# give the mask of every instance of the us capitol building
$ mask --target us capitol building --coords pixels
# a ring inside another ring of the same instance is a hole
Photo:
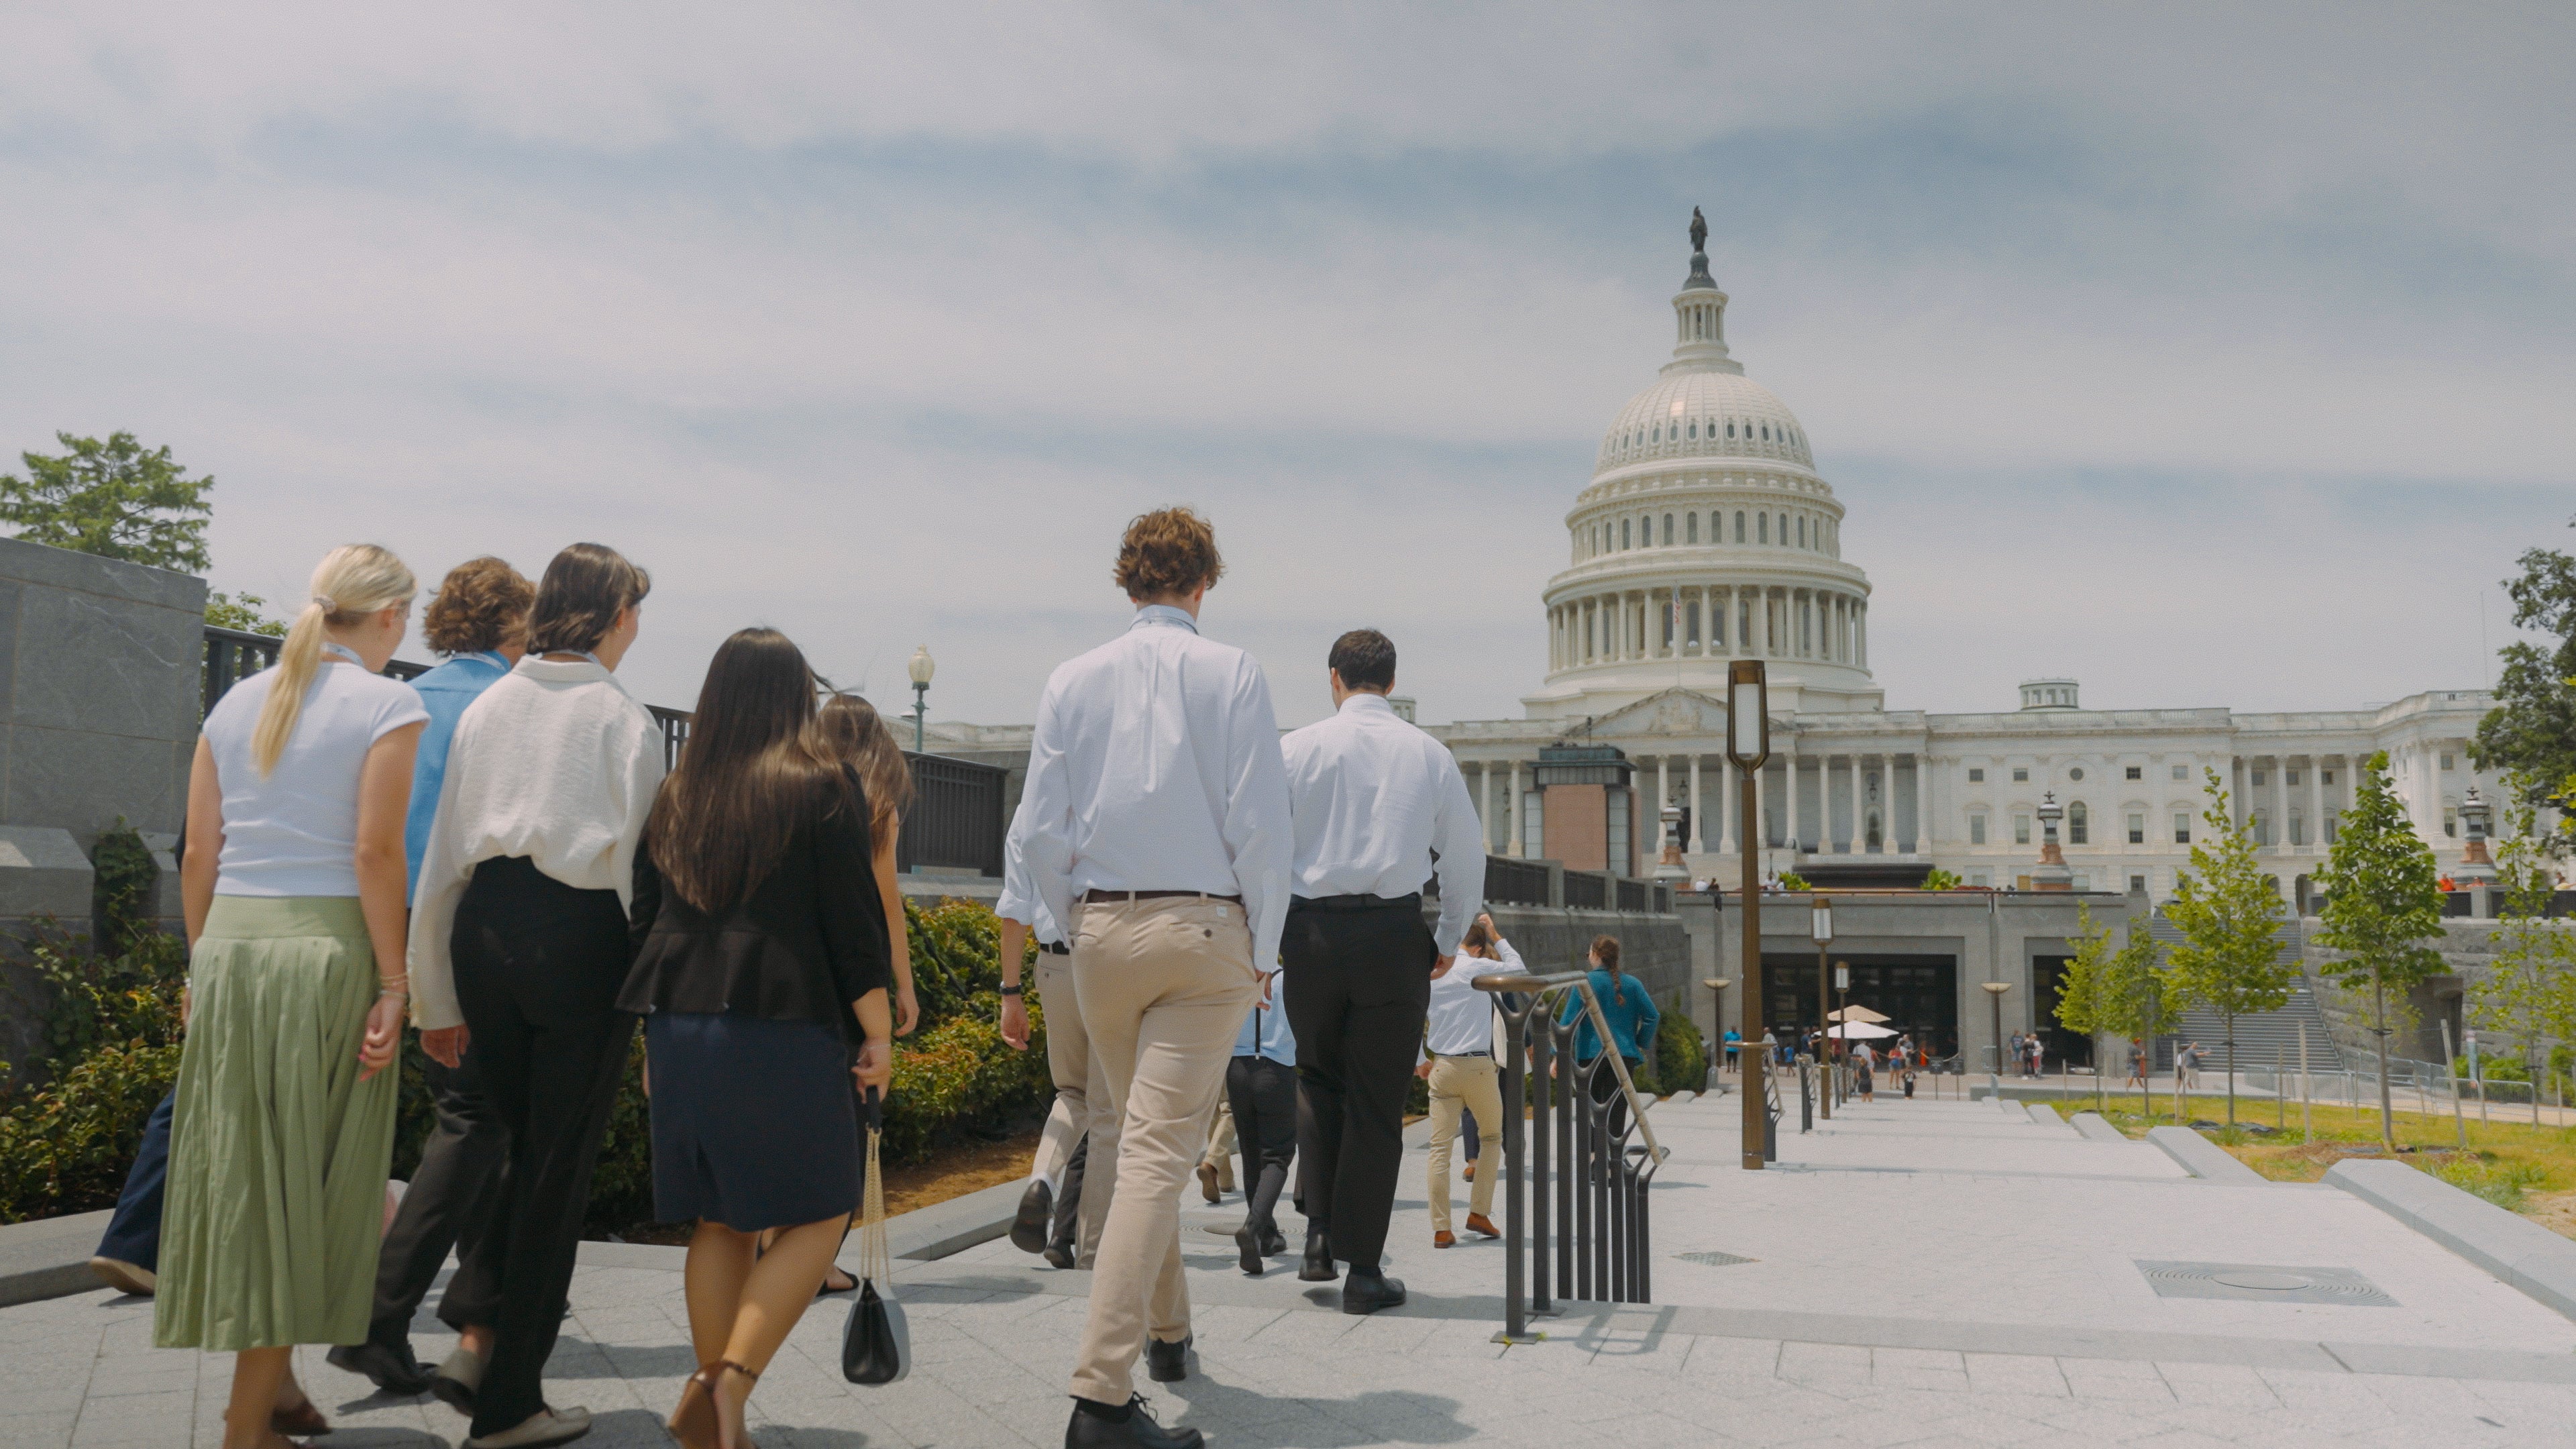
[[[1653,870],[1664,846],[1662,801],[1681,806],[1687,873],[1733,885],[1746,848],[1762,852],[1761,868],[1854,885],[1915,885],[1935,866],[1998,889],[2026,883],[2039,858],[2043,802],[2062,808],[2062,851],[2076,891],[2170,893],[2201,824],[2203,769],[2217,769],[2288,899],[2303,902],[2348,800],[2355,763],[2384,748],[2417,827],[2447,869],[2461,858],[2460,804],[2473,783],[2492,801],[2496,782],[2473,774],[2466,745],[2491,701],[2482,690],[2431,690],[2367,709],[2245,714],[2214,706],[2105,711],[2083,708],[2074,678],[2029,679],[2015,709],[1947,715],[1890,708],[1871,674],[1872,583],[1841,551],[1843,510],[1796,415],[1732,356],[1724,336],[1729,297],[1712,277],[1696,213],[1689,275],[1675,296],[1672,358],[1611,419],[1588,482],[1565,517],[1568,562],[1539,591],[1548,670],[1518,718],[1426,725],[1462,763],[1496,853],[1636,875]],[[1774,752],[1757,785],[1758,840],[1738,839],[1737,773],[1725,763],[1727,668],[1741,657],[1766,661]],[[932,724],[933,751],[1024,766],[1030,727]]]

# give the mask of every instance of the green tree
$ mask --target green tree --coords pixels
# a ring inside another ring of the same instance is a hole
[[[66,433],[55,435],[68,452],[59,456],[21,453],[28,477],[0,474],[0,522],[16,527],[16,536],[37,543],[178,571],[200,572],[210,565],[204,534],[211,508],[204,496],[214,483],[212,476],[187,477],[166,446],[145,452],[131,433],[116,432],[103,442]]]
[[[217,591],[209,594],[205,614],[208,625],[282,638],[288,631],[288,624],[265,615],[267,600],[260,596],[245,592],[237,595]]]
[[[2175,896],[2164,912],[2185,940],[2171,952],[2174,983],[2184,998],[2206,1004],[2223,1019],[2228,1057],[2228,1123],[2233,1126],[2236,1114],[2234,1022],[2237,1016],[2278,1010],[2288,1002],[2297,972],[2296,963],[2284,962],[2277,931],[2285,910],[2279,891],[2258,862],[2251,830],[2232,820],[2228,794],[2215,770],[2206,770],[2203,835],[2190,851],[2191,870],[2178,876]]]
[[[2533,1066],[2535,1117],[2542,1073],[2541,1048],[2546,1039],[2576,1037],[2576,937],[2568,923],[2547,918],[2555,881],[2536,828],[2536,812],[2526,803],[2508,807],[2508,827],[2498,851],[2496,887],[2503,896],[2498,928],[2490,934],[2495,948],[2493,969],[2470,989],[2479,1026],[2493,1026],[2522,1040],[2525,1061]],[[2515,801],[2524,797],[2517,780],[2508,787]]]
[[[2112,1028],[2104,1024],[2105,1012],[2111,1009],[2105,999],[2105,981],[2114,952],[2107,927],[2095,925],[2088,906],[2080,906],[2074,953],[2061,976],[2053,1013],[2060,1026],[2095,1040]],[[2096,1067],[2097,1105],[2103,1099],[2103,1072]]]
[[[2328,894],[2316,941],[2343,956],[2333,974],[2345,988],[2370,990],[2378,1057],[2384,1147],[2395,1151],[2387,1043],[2390,1030],[2388,992],[2394,986],[2403,997],[2417,984],[2447,969],[2438,953],[2421,942],[2442,937],[2441,900],[2435,859],[2390,788],[2387,753],[2373,754],[2356,774],[2352,807],[2343,815],[2328,863],[2318,874],[2318,883]]]
[[[2554,645],[2517,641],[2498,651],[2502,667],[2494,693],[2498,703],[2481,722],[2472,751],[2480,764],[2520,776],[2519,804],[2566,806],[2576,799],[2576,558],[2558,550],[2532,549],[2520,556],[2521,576],[2503,583],[2513,606],[2512,625],[2554,636]],[[2561,831],[2576,829],[2576,816],[2562,817]],[[2563,847],[2564,835],[2550,843]]]

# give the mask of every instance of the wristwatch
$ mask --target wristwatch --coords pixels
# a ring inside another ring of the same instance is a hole
[[[1024,994],[1024,986],[1019,984],[1002,985],[999,989],[999,994],[1005,996],[1019,996]]]

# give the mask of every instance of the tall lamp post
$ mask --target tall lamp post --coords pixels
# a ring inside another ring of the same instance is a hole
[[[1820,1021],[1817,1055],[1817,1065],[1825,1085],[1822,1094],[1822,1117],[1829,1121],[1832,1116],[1832,1017],[1828,1014],[1826,1000],[1827,953],[1833,938],[1832,909],[1829,897],[1816,893],[1811,898],[1811,933],[1817,948],[1817,1003]]]
[[[907,663],[908,674],[916,695],[915,715],[916,731],[916,754],[926,753],[926,693],[935,672],[935,662],[925,644],[917,647]]]
[[[2003,981],[1988,981],[1980,984],[1989,995],[1993,1010],[1993,1034],[1994,1070],[1990,1075],[1990,1084],[1995,1095],[2000,1098],[2000,1075],[2001,1055],[2004,1043],[2000,1011],[2002,998],[2011,988],[2011,983]]]
[[[1739,832],[1742,869],[1742,982],[1743,1087],[1741,1167],[1746,1170],[1763,1170],[1768,1123],[1767,1092],[1756,1089],[1752,1065],[1760,1046],[1763,1016],[1760,917],[1760,859],[1756,844],[1757,817],[1754,798],[1757,776],[1768,757],[1767,677],[1763,660],[1745,659],[1730,662],[1728,759],[1741,774]]]
[[[1836,962],[1834,968],[1835,1016],[1844,1032],[1844,1055],[1849,1056],[1849,1021],[1846,994],[1849,986],[1850,970],[1847,962]]]
[[[1712,1041],[1715,1052],[1710,1064],[1709,1079],[1722,1092],[1722,1069],[1724,1061],[1724,1044],[1723,991],[1735,983],[1728,977],[1705,978],[1703,983],[1713,992],[1713,1026]],[[1739,1073],[1742,1069],[1742,1057],[1739,1049]]]

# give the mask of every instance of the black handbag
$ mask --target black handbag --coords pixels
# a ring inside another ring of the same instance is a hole
[[[891,1283],[892,1267],[879,1162],[881,1106],[877,1092],[871,1087],[862,1100],[866,1146],[860,1242],[860,1288],[845,1326],[842,1350],[842,1373],[853,1384],[875,1386],[898,1382],[908,1374],[910,1359],[908,1325]]]

